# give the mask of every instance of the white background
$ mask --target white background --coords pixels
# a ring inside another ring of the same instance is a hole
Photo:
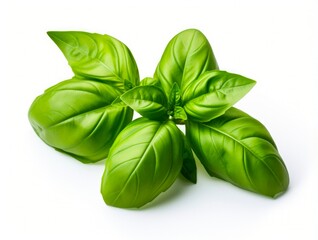
[[[111,1],[83,0],[61,1],[11,0],[0,2],[1,46],[1,92],[0,96],[1,112],[0,218],[0,239],[223,239],[250,240],[259,239],[317,239],[318,211],[317,102],[318,61],[317,46],[317,3],[308,0],[226,1],[127,1]],[[85,165],[48,147],[38,138],[31,128],[27,118],[28,109],[34,98],[50,86],[62,80],[70,78],[72,74],[62,54],[45,33],[50,30],[77,30],[109,34],[123,41],[132,51],[138,64],[141,77],[151,76],[168,41],[177,33],[188,28],[196,28],[202,31],[210,41],[221,69],[240,74],[257,80],[257,84],[247,96],[236,105],[265,124],[271,133],[289,170],[291,182],[287,193],[275,200],[242,190],[222,181],[209,177],[202,167],[198,164],[198,183],[192,186],[181,178],[164,194],[141,210],[126,210],[114,208],[105,205],[99,191],[101,177],[104,167],[104,162],[92,165]]]

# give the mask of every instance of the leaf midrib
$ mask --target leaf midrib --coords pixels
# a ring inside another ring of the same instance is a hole
[[[98,107],[88,111],[78,113],[78,114],[71,116],[68,117],[64,119],[59,122],[53,124],[47,127],[47,129],[54,127],[55,127],[62,124],[66,122],[70,119],[72,118],[76,118],[81,116],[85,114],[91,113],[102,109],[107,109],[105,108],[113,106],[109,104],[105,106],[104,105],[100,107]]]
[[[84,51],[82,48],[74,46],[53,35],[49,36],[61,42],[71,48],[76,49],[86,56],[91,60],[96,60],[103,66],[111,73],[117,78],[123,81],[123,79],[117,74],[108,66],[102,61],[99,58],[95,57],[94,58],[89,55],[88,52]],[[95,43],[95,40],[91,37],[89,38],[92,38]]]
[[[230,79],[226,81],[218,88],[215,88],[211,91],[204,93],[191,99],[190,99],[184,103],[184,105],[188,104],[188,103],[201,101],[201,97],[202,98],[208,95],[218,94],[219,93],[225,96],[229,96],[228,95],[225,91],[225,90],[230,89],[243,88],[249,85],[253,85],[253,83],[248,83],[237,86],[224,88],[223,87]],[[196,86],[197,89],[200,86]],[[245,91],[248,92],[249,90]],[[243,95],[246,94],[245,92]]]
[[[225,132],[211,126],[210,126],[203,123],[201,124],[203,125],[210,129],[227,137],[238,143],[244,147],[244,149],[248,150],[254,157],[260,161],[263,165],[267,167],[274,177],[277,183],[281,186],[283,186],[282,185],[277,176],[268,165],[266,162],[265,162],[260,158],[245,144],[241,141],[237,139],[233,136]],[[245,171],[250,182],[253,186],[255,186],[250,177],[248,172],[246,171]],[[245,158],[244,161],[244,170],[246,170]],[[270,144],[271,144],[270,142],[265,139],[262,140],[264,140]]]
[[[130,106],[135,106],[135,102],[138,101],[144,102],[146,106],[153,105],[155,106],[152,108],[161,109],[166,109],[166,108],[163,104],[152,100],[148,100],[140,98],[133,98],[127,97],[123,100]],[[143,106],[141,110],[144,110],[145,106]],[[139,105],[138,103],[137,105]]]
[[[162,123],[155,132],[148,145],[143,153],[140,158],[140,160],[137,164],[134,169],[129,175],[123,187],[114,200],[114,202],[115,204],[123,192],[126,188],[132,177],[133,175],[134,177],[135,173],[139,167],[143,162],[144,161],[144,157],[147,156],[148,151],[151,149],[153,141],[154,141],[158,133],[161,129],[163,127],[164,123]],[[135,197],[135,202],[137,198],[138,197]]]

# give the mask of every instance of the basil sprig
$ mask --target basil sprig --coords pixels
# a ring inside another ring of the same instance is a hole
[[[74,73],[73,79],[59,83],[48,89],[33,102],[29,110],[29,120],[36,133],[44,142],[57,150],[68,154],[85,163],[92,163],[106,158],[112,144],[119,133],[132,119],[134,111],[122,103],[115,103],[117,98],[128,89],[139,84],[139,74],[135,60],[126,45],[111,36],[81,32],[72,31],[68,32],[47,32],[50,37],[62,51]]]
[[[62,51],[74,73],[74,78],[59,83],[48,89],[33,102],[29,111],[29,120],[37,135],[47,144],[83,162],[88,163],[106,159],[105,170],[102,178],[101,191],[105,203],[112,206],[124,208],[139,208],[150,202],[171,186],[180,174],[194,184],[197,180],[196,161],[193,152],[210,175],[224,180],[244,189],[275,198],[287,190],[289,182],[287,169],[269,132],[262,123],[232,106],[253,88],[255,81],[240,75],[220,70],[210,44],[204,35],[196,29],[188,29],[176,35],[168,44],[157,66],[153,77],[144,78],[140,83],[137,65],[129,49],[121,42],[111,36],[81,32],[48,32],[48,34]],[[142,116],[132,122],[133,110]],[[177,124],[185,124],[186,134],[179,130]]]

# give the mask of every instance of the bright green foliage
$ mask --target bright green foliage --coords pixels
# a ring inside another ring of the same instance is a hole
[[[126,89],[139,84],[139,75],[136,63],[129,49],[120,41],[108,35],[104,35],[93,33],[73,31],[58,32],[54,31],[48,32],[49,37],[53,40],[63,53],[77,78],[91,79],[100,81],[115,86],[123,91]],[[124,83],[128,80],[128,84]]]
[[[116,88],[100,82],[84,80],[80,80],[74,79],[64,81],[46,90],[42,95],[38,96],[32,104],[29,110],[29,119],[32,126],[37,134],[44,142],[60,151],[67,153],[79,160],[86,163],[93,162],[106,158],[110,147],[118,134],[132,119],[133,111],[123,104],[111,104],[120,95],[120,91]]]
[[[156,69],[154,78],[159,79],[163,89],[168,96],[174,83],[177,83],[180,88],[182,93],[186,90],[189,84],[197,79],[203,73],[210,70],[219,69],[211,47],[205,36],[199,31],[195,29],[188,29],[177,34],[168,44]]]
[[[160,88],[154,86],[148,85],[150,86],[139,86],[132,89],[128,91],[121,96],[122,101],[124,102],[134,110],[143,116],[151,119],[155,119],[162,120],[167,119],[168,115],[167,104],[167,99],[164,93]]]
[[[234,104],[239,100],[255,85],[255,81],[236,74],[229,73],[224,71],[215,70],[206,72],[199,77],[198,80],[192,82],[184,93],[183,98],[184,108],[189,117],[193,120],[200,122],[206,122],[221,115]]]
[[[153,77],[146,77],[139,84],[139,75],[136,63],[129,49],[120,41],[110,36],[83,32],[47,32],[64,54],[75,75],[72,79],[61,82],[48,89],[33,102],[29,111],[29,120],[37,135],[46,143],[59,151],[64,152],[85,163],[106,159],[104,172],[101,185],[101,193],[106,204],[122,208],[139,208],[150,202],[172,185],[178,176],[182,174],[189,182],[197,183],[197,169],[193,151],[210,175],[227,181],[241,188],[275,198],[288,190],[289,176],[285,165],[269,132],[261,123],[233,106],[253,88],[255,81],[240,75],[219,70],[213,51],[206,37],[197,29],[188,29],[174,36],[167,46],[157,66]],[[133,110],[143,116],[132,122]],[[185,124],[186,136],[179,129],[176,124]]]
[[[168,108],[168,114],[178,123],[184,123],[185,120],[187,120],[187,116],[182,106],[181,91],[177,83],[175,81],[170,91],[169,97]]]
[[[121,94],[127,90],[139,84],[139,75],[136,63],[128,48],[121,42],[111,36],[92,33],[70,31],[72,32],[48,32],[48,34],[64,54],[75,75],[73,79],[61,82],[48,89],[33,102],[29,110],[29,120],[36,133],[46,143],[59,151],[64,152],[85,163],[95,162],[106,158],[113,142],[118,134],[132,119],[133,111],[118,100]]]
[[[106,162],[105,170],[102,181],[101,190],[104,200],[108,205],[125,208],[140,207],[151,201],[162,192],[167,190],[175,180],[181,170],[183,159],[183,134],[171,120],[162,122],[149,120],[145,118],[140,118],[130,123],[119,135],[111,148],[109,156]]]
[[[234,184],[242,188],[265,195],[275,197],[286,191],[289,183],[289,178],[287,170],[272,138],[266,128],[260,122],[241,111],[232,107],[223,115],[206,123],[201,123],[190,121],[187,124],[187,136],[194,151],[208,173],[212,176],[218,177]]]

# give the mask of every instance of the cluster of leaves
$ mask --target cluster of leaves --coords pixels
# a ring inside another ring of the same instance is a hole
[[[191,182],[196,183],[197,177],[196,163],[193,152],[210,175],[223,179],[241,188],[265,195],[275,197],[286,191],[289,183],[288,172],[273,140],[266,128],[258,121],[242,111],[232,107],[239,100],[255,85],[255,81],[239,75],[218,70],[218,66],[210,44],[204,35],[196,29],[188,29],[176,35],[168,44],[153,76],[140,81],[136,63],[129,49],[121,42],[111,36],[79,32],[49,32],[48,34],[64,54],[75,75],[72,79],[64,81],[48,89],[34,101],[29,110],[29,119],[35,131],[44,142],[60,151],[68,154],[83,162],[88,163],[106,159],[105,168],[101,185],[101,192],[106,204],[123,208],[131,208],[140,207],[151,201],[171,186],[180,173]],[[185,124],[186,134],[179,130],[176,124]],[[142,116],[132,122],[133,110]]]

